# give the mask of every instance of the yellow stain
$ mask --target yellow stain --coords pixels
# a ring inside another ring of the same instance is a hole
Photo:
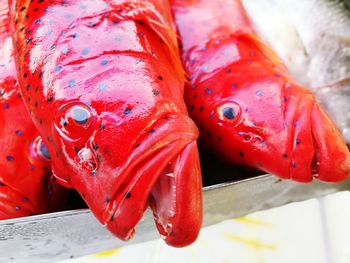
[[[119,252],[123,249],[121,248],[117,248],[119,249],[115,249],[102,252],[98,253],[97,253],[93,256],[98,257],[110,257],[119,253],[121,253]]]
[[[233,221],[238,222],[244,223],[250,225],[251,225],[261,226],[271,228],[274,226],[272,224],[262,221],[249,217],[243,217],[239,218],[233,219]]]
[[[270,244],[257,241],[258,240],[250,239],[242,238],[242,237],[231,234],[225,234],[225,236],[228,240],[240,243],[245,245],[259,250],[260,249],[264,249],[273,250],[273,251],[277,250],[277,245],[274,244]]]

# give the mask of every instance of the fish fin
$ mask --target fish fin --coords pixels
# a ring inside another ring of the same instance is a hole
[[[286,68],[284,64],[273,49],[266,44],[257,34],[245,34],[244,33],[245,37],[252,39],[251,40],[255,45],[268,59],[272,61],[273,64],[286,70]]]

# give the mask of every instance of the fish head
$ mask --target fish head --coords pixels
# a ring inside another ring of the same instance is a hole
[[[198,230],[189,233],[181,229],[184,215],[192,213],[185,218],[194,225],[194,229],[200,228],[201,208],[201,181],[198,152],[196,142],[198,131],[194,123],[188,116],[183,105],[179,106],[151,90],[145,93],[145,83],[139,82],[127,91],[123,91],[112,99],[107,99],[108,93],[101,93],[88,103],[80,100],[61,101],[55,113],[49,149],[52,154],[53,171],[61,183],[77,189],[98,219],[120,238],[125,239],[131,238],[134,232],[134,227],[141,219],[146,208],[151,207],[155,216],[158,229],[167,242],[176,246],[181,246],[193,241],[198,234]],[[131,92],[139,86],[139,92]],[[109,82],[105,77],[104,82]],[[119,81],[124,81],[119,77]]]
[[[235,40],[229,39],[209,43],[206,48],[199,51],[201,55],[195,54],[196,57],[206,57],[205,61],[194,61],[194,67],[197,73],[189,74],[196,78],[192,80],[193,86],[187,89],[187,101],[190,114],[201,130],[201,139],[211,150],[215,149],[222,154],[225,159],[238,164],[254,167],[273,174],[285,179],[291,179],[302,182],[309,182],[315,177],[321,180],[334,182],[344,180],[349,174],[349,151],[337,129],[328,116],[317,103],[313,94],[291,80],[283,66],[279,64],[272,52],[254,38],[247,36],[235,36]],[[332,156],[337,156],[331,163]],[[218,70],[217,65],[223,65]]]
[[[86,5],[76,1],[64,3],[55,1],[41,4],[40,10],[47,6],[44,13],[35,12],[36,3],[28,4],[28,8],[19,14],[19,23],[31,24],[30,38],[18,31],[19,43],[26,46],[24,50],[29,51],[23,58],[21,78],[28,108],[33,111],[33,116],[51,155],[53,172],[61,184],[76,189],[99,220],[121,239],[128,239],[134,234],[134,226],[141,220],[146,207],[151,206],[159,231],[170,245],[181,246],[193,241],[198,234],[201,223],[201,178],[196,140],[198,133],[196,126],[187,115],[183,99],[184,76],[177,50],[176,37],[172,30],[171,16],[167,1],[124,1],[110,2],[95,0]],[[30,15],[31,23],[22,16],[26,11]],[[187,229],[180,220],[186,220]]]

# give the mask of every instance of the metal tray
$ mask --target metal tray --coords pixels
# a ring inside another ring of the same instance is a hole
[[[51,262],[90,254],[130,244],[156,239],[158,236],[150,213],[146,213],[143,220],[139,223],[135,237],[128,242],[123,242],[112,236],[103,226],[98,223],[89,210],[85,209],[80,209],[23,218],[0,221],[0,262]],[[338,191],[350,189],[350,179],[340,184],[329,184],[317,182],[310,184],[301,184],[290,181],[282,181],[271,175],[262,175],[256,177],[235,182],[215,185],[203,188],[204,194],[204,226],[206,226],[237,217],[253,212],[279,206],[288,203],[318,197]]]

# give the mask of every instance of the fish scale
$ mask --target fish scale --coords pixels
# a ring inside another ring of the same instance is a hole
[[[100,222],[119,238],[126,240],[133,236],[135,226],[142,218],[145,209],[150,207],[153,211],[157,228],[167,243],[174,246],[184,246],[194,241],[198,234],[202,219],[201,175],[196,141],[198,134],[196,126],[188,116],[184,102],[184,74],[179,57],[176,36],[169,6],[167,1],[106,1],[99,0],[59,1],[22,1],[12,1],[13,8],[12,19],[16,31],[14,38],[20,87],[24,95],[25,102],[31,113],[35,124],[42,135],[52,159],[52,169],[59,182],[65,186],[75,188],[81,195]]]

